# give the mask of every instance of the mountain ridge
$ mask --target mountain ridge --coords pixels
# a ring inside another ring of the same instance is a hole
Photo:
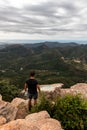
[[[61,47],[72,46],[76,46],[80,44],[74,42],[64,43],[57,42],[53,42],[45,41],[47,42],[34,43],[28,43],[26,44],[27,43],[23,44],[20,43],[16,44],[12,43],[14,44],[10,43],[11,44],[7,43],[8,44],[4,43],[6,44],[1,44],[0,47],[0,49],[7,47],[11,47],[9,46],[13,47],[11,46],[16,46],[20,45],[25,47],[28,48],[34,48],[38,47],[42,45],[45,45],[49,47],[50,48]]]

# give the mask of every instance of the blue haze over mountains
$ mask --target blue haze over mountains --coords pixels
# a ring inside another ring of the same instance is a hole
[[[37,47],[42,45],[46,45],[51,48],[56,47],[72,46],[76,46],[80,44],[87,44],[87,40],[0,40],[0,49],[2,49],[9,45],[14,44],[22,44],[26,47]]]
[[[12,39],[14,40],[0,40],[0,44],[13,44],[22,43],[20,44],[33,43],[31,44],[35,43],[39,43],[46,42],[46,41],[49,42],[54,42],[67,43],[74,42],[80,44],[87,44],[87,40],[16,40]]]

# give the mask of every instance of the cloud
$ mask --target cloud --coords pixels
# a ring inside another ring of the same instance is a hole
[[[87,34],[87,12],[87,4],[86,0],[72,0],[74,1],[67,0],[63,1],[65,0],[58,1],[58,0],[51,1],[53,0],[49,0],[42,2],[41,1],[36,4],[32,3],[32,4],[30,3],[26,5],[26,3],[21,7],[20,8],[15,6],[15,5],[10,4],[10,0],[7,1],[7,0],[3,3],[3,2],[4,1],[0,0],[1,6],[2,4],[4,5],[0,7],[0,32],[5,32],[10,33],[12,32],[26,34],[30,35],[37,34],[39,38],[39,35],[46,35],[50,36],[51,35],[57,35],[61,34],[61,36],[66,36],[64,35],[66,32],[67,38],[72,36],[71,35],[75,36],[76,38],[76,34],[79,33],[79,37],[81,36],[84,31]],[[77,36],[78,38],[78,35]]]

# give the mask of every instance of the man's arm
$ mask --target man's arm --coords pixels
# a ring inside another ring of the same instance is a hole
[[[24,89],[26,92],[28,87],[26,83],[24,85]]]
[[[37,83],[37,88],[40,93],[41,89],[40,91],[40,85],[38,84]]]

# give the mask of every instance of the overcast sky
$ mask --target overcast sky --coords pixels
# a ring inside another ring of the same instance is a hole
[[[62,39],[60,40],[67,39],[80,39],[84,40],[87,39],[87,0],[0,0],[0,39],[29,39],[33,40],[40,39],[55,40]]]

